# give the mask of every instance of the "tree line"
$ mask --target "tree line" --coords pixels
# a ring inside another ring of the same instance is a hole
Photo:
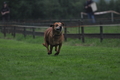
[[[65,19],[76,18],[80,18],[80,12],[84,12],[84,4],[86,0],[6,0],[6,3],[7,1],[9,8],[10,6],[11,13],[10,15],[12,20],[17,19],[42,19],[40,20],[47,19]],[[98,11],[113,10],[118,11],[116,12],[120,12],[120,1],[118,0],[111,0],[108,2],[107,2],[104,0],[100,0],[97,2],[98,10]],[[0,8],[2,8],[2,7],[4,0],[0,0],[0,6],[1,4]]]

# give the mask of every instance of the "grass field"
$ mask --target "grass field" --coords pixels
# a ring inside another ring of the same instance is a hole
[[[17,36],[14,40],[11,36],[4,38],[4,37],[0,37],[0,80],[120,80],[120,40],[118,39],[104,39],[102,44],[99,41],[99,39],[92,39],[88,38],[86,39],[86,43],[80,43],[82,42],[76,39],[75,40],[71,39],[68,39],[68,41],[63,43],[63,47],[62,47],[60,55],[56,56],[53,55],[54,53],[51,55],[47,55],[47,53],[46,48],[42,46],[43,41],[43,37],[35,37],[37,38],[33,40],[31,36],[27,36],[26,40],[22,35],[17,35]],[[0,36],[2,36],[2,34],[0,34]]]

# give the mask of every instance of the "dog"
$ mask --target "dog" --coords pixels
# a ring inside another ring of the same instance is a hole
[[[50,25],[50,26],[44,33],[44,41],[46,41],[42,44],[47,48],[48,54],[48,55],[52,54],[53,47],[55,47],[55,51],[56,51],[55,55],[58,55],[60,52],[62,45],[62,44],[64,40],[63,30],[64,24],[60,22],[56,22],[52,25]],[[50,48],[50,49],[49,50],[49,48]]]

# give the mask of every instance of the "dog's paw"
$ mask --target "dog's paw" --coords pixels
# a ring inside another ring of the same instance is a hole
[[[53,53],[48,53],[48,55],[49,55]]]
[[[59,52],[58,52],[54,54],[56,55],[55,56],[59,55]]]

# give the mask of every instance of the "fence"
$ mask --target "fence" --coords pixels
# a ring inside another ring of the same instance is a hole
[[[22,35],[26,38],[27,35],[32,35],[35,40],[35,36],[43,36],[44,33],[42,32],[38,32],[34,30],[36,29],[47,28],[45,27],[40,27],[36,26],[35,28],[35,26],[31,26],[19,25],[0,25],[1,29],[2,34],[3,32],[4,37],[8,36],[5,34],[9,33],[15,38],[16,37],[16,33],[24,34]]]
[[[85,40],[85,37],[95,37],[100,38],[100,42],[102,42],[104,38],[116,38],[120,39],[120,33],[105,33],[103,32],[104,28],[104,26],[120,26],[120,24],[109,24],[111,25],[107,24],[103,24],[100,22],[99,24],[89,25],[83,24],[85,23],[80,20],[71,20],[69,21],[63,21],[66,25],[64,29],[65,42],[66,40],[67,42],[67,38],[76,38],[81,39],[84,44]],[[27,35],[32,35],[35,40],[35,36],[43,36],[44,34],[45,29],[49,27],[49,25],[52,23],[50,22],[48,23],[34,24],[30,25],[32,24],[20,23],[8,23],[10,24],[6,23],[8,24],[5,23],[0,25],[1,29],[1,31],[4,35],[4,37],[8,36],[5,34],[10,33],[11,33],[13,37],[16,37],[16,33],[20,33],[24,35],[23,36],[26,38]],[[98,33],[85,33],[85,28],[87,27],[99,27],[99,29]],[[78,33],[69,34],[68,31],[69,28],[77,28],[78,32],[77,30]],[[42,32],[41,32],[37,29],[44,29]]]
[[[120,39],[120,31],[118,30],[119,33],[104,33],[104,27],[109,26],[114,26],[112,27],[116,26],[120,26],[120,24],[108,25],[101,25],[103,24],[99,25],[85,25],[81,24],[78,28],[78,34],[68,34],[67,32],[67,28],[65,28],[65,41],[67,41],[67,37],[76,38],[81,39],[84,44],[85,40],[85,37],[89,37],[92,38],[90,37],[95,38],[100,38],[100,42],[102,42],[104,38],[115,38]],[[85,28],[88,27],[98,27],[99,28],[99,32],[97,33],[85,33]],[[119,28],[120,30],[120,27]]]

